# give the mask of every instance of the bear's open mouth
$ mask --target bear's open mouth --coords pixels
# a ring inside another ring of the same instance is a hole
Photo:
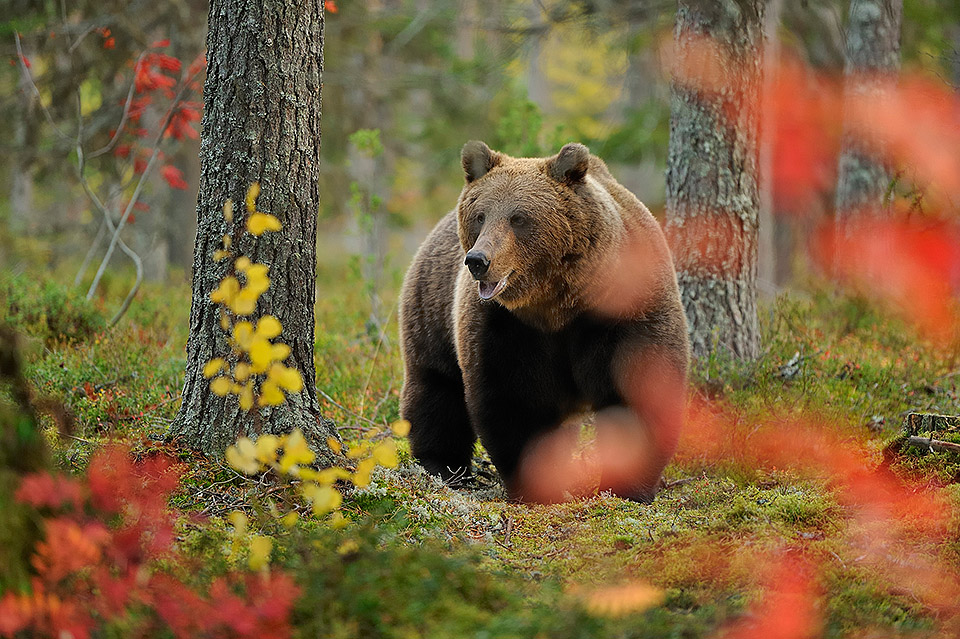
[[[506,285],[509,274],[508,272],[499,282],[493,283],[495,282],[478,281],[478,292],[481,299],[486,300],[491,299],[501,292]]]

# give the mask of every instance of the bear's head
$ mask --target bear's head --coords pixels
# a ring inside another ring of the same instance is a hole
[[[574,143],[565,145],[556,155],[545,158],[516,158],[491,150],[484,142],[470,141],[462,149],[462,161],[466,182],[458,204],[458,234],[465,256],[464,263],[477,283],[478,296],[484,300],[495,299],[510,310],[550,303],[552,299],[569,294],[570,272],[577,268],[597,236],[598,220],[609,217],[610,202],[597,197],[597,189],[589,184],[591,157],[586,146]]]

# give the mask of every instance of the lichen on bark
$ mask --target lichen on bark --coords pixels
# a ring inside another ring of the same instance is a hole
[[[677,67],[689,67],[687,56],[713,55],[721,77],[707,78],[711,86],[675,77],[672,86],[671,117],[667,175],[667,230],[675,260],[695,358],[705,358],[718,349],[740,359],[756,359],[760,346],[756,293],[759,196],[757,169],[764,1],[760,0],[688,0],[679,2],[675,35]]]

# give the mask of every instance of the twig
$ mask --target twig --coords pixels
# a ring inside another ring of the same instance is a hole
[[[78,35],[76,40],[71,44],[68,50],[68,53],[72,54],[78,45],[79,46],[84,38],[98,28],[93,25],[89,25],[83,32]]]
[[[683,478],[671,481],[664,481],[662,485],[661,490],[667,490],[696,481],[701,477],[689,477],[687,478]]]
[[[75,277],[74,286],[77,287],[81,284],[83,278],[95,253],[99,246],[104,234],[107,229],[106,222],[102,220],[97,233]]]
[[[385,331],[380,330],[377,344],[371,361],[370,366],[361,395],[361,410],[365,402],[366,392],[369,386],[375,366],[375,363],[385,339]],[[393,315],[396,311],[398,306],[398,301],[392,307],[385,320],[384,325],[385,327],[391,320]]]
[[[324,399],[346,413],[375,426],[379,428],[383,426],[383,425],[359,414],[347,408],[335,400],[322,390],[318,388],[317,391]],[[353,427],[341,426],[338,428],[351,428],[357,430],[365,430],[361,427]]]
[[[159,128],[153,146],[153,151],[124,211],[113,233],[110,244],[86,296],[88,300],[91,299],[105,271],[113,252],[119,240],[119,235],[126,223],[136,203],[148,177],[159,156],[161,143],[165,133],[184,95],[197,71],[183,79],[181,87],[171,104]],[[142,272],[138,269],[138,279],[125,300],[117,314],[111,319],[110,326],[114,326],[127,309],[142,280]]]
[[[903,444],[919,448],[924,448],[930,451],[950,452],[960,454],[960,444],[949,442],[918,436],[911,436],[903,440]]]
[[[76,150],[78,158],[78,177],[86,194],[103,216],[102,230],[104,224],[122,250],[134,263],[136,270],[136,279],[134,284],[120,308],[110,321],[108,327],[113,327],[126,311],[143,280],[143,266],[141,258],[119,236],[119,228],[115,228],[110,213],[97,196],[90,186],[85,176],[85,158],[82,147],[82,117],[80,113],[80,95],[78,90],[78,136]],[[91,256],[94,248],[99,244],[101,234],[99,233],[87,256]],[[86,270],[87,259],[77,276],[78,280]],[[88,300],[91,293],[88,292]]]
[[[49,111],[44,103],[41,95],[26,64],[24,55],[23,54],[19,32],[14,32],[19,63],[22,73],[30,85],[35,95],[43,113],[48,122],[60,137],[67,140],[72,138],[65,133],[58,127]]]
[[[95,158],[108,152],[114,147],[119,138],[129,116],[130,108],[135,90],[137,73],[145,55],[144,51],[138,58],[134,66],[133,75],[128,93],[121,116],[121,120],[115,130],[113,135],[106,145],[88,155],[89,158]]]
[[[846,571],[847,567],[845,563],[839,555],[833,551],[832,550],[828,550],[829,554],[831,554],[841,565]]]

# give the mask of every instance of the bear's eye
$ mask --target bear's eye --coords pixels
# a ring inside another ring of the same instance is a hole
[[[479,225],[483,225],[485,221],[485,216],[483,213],[479,213],[476,219]]]
[[[513,227],[517,228],[521,228],[525,226],[528,222],[527,216],[520,213],[516,213],[510,217],[510,223]]]

